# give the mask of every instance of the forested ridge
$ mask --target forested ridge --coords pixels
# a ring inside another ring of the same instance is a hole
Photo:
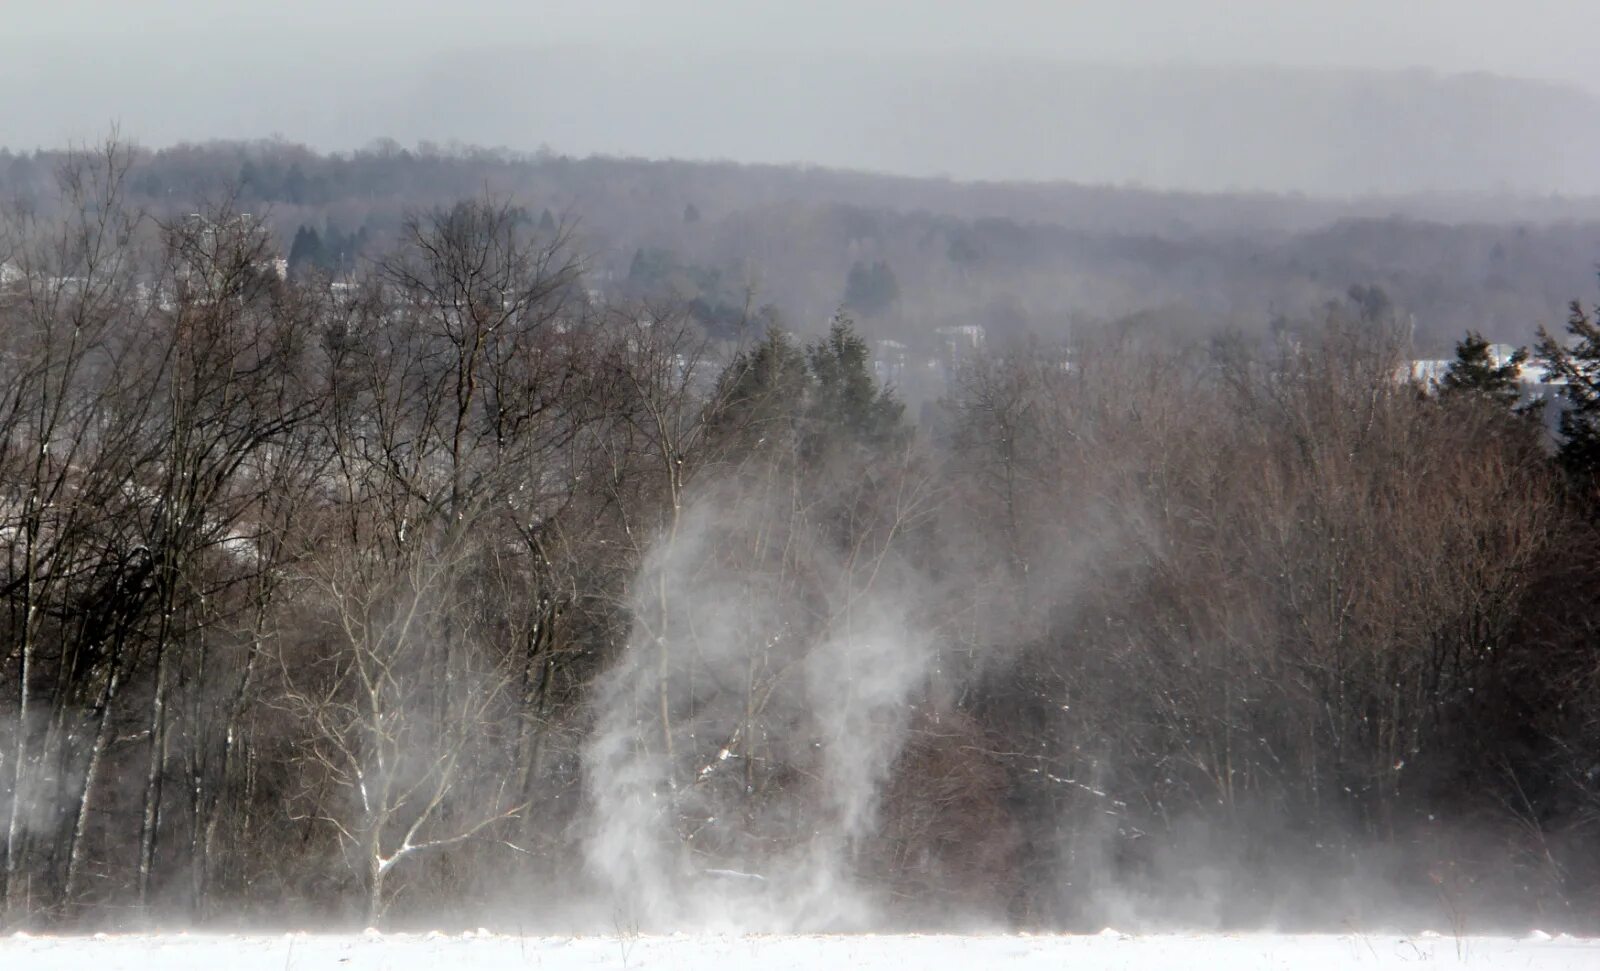
[[[1579,304],[1509,362],[1470,332],[1437,387],[1406,379],[1417,330],[1405,303],[1344,283],[1261,326],[1145,326],[1089,316],[1069,331],[1031,324],[950,357],[947,382],[916,412],[876,372],[869,338],[922,328],[904,262],[861,243],[811,301],[834,310],[822,327],[766,302],[646,285],[651,247],[596,254],[581,202],[512,198],[485,181],[347,219],[359,192],[330,195],[316,227],[290,198],[261,211],[261,174],[221,170],[213,192],[174,176],[176,155],[159,164],[112,141],[96,151],[13,157],[0,255],[0,625],[0,799],[5,927],[125,927],[147,921],[672,928],[721,916],[754,927],[1376,926],[1399,921],[1471,929],[1600,926],[1600,331]],[[705,198],[671,198],[673,232],[721,218]],[[993,258],[997,239],[1052,231],[975,223],[974,261]],[[302,160],[303,193],[345,162]],[[1524,362],[1545,376],[1542,405],[1518,384]],[[960,265],[959,234],[930,243]]]
[[[1444,357],[1465,328],[1518,344],[1530,342],[1539,323],[1559,319],[1579,277],[1588,276],[1600,247],[1600,210],[1593,199],[1487,193],[1327,198],[1252,193],[1209,195],[1063,183],[990,183],[908,178],[815,168],[592,158],[380,141],[357,153],[321,154],[282,140],[176,146],[132,152],[125,190],[132,206],[174,219],[211,200],[264,219],[296,274],[311,270],[339,276],[393,248],[406,214],[485,194],[516,200],[537,223],[573,223],[575,248],[585,256],[588,286],[612,297],[670,297],[690,305],[698,323],[727,337],[747,312],[770,306],[794,331],[814,336],[851,295],[869,298],[851,310],[868,339],[896,339],[918,355],[935,347],[941,326],[983,325],[992,342],[1068,337],[1073,329],[1130,319],[1192,339],[1225,327],[1263,332],[1284,321],[1314,315],[1356,287],[1380,287],[1407,323],[1420,356]],[[62,152],[0,152],[0,196],[49,200]],[[919,400],[941,390],[901,379],[902,391]],[[851,290],[864,274],[880,278],[876,290]]]

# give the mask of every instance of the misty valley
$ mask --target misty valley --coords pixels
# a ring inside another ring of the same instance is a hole
[[[326,156],[274,141],[143,150],[116,139],[85,149],[0,157],[9,207],[0,246],[0,530],[6,610],[0,762],[5,926],[34,932],[168,926],[662,932],[1334,930],[1593,933],[1600,918],[1600,640],[1600,331],[1579,302],[1596,233],[1588,225],[1373,219],[1282,199],[1251,229],[1206,197],[1023,186],[990,188],[794,170],[398,148]],[[880,187],[921,208],[863,204]]]

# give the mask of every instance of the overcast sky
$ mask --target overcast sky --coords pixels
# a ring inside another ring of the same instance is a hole
[[[999,164],[949,165],[925,151],[914,166],[897,162],[886,148],[852,150],[826,127],[830,106],[850,99],[873,55],[1016,56],[1125,65],[1273,66],[1374,69],[1424,68],[1447,74],[1481,72],[1558,82],[1600,94],[1593,40],[1600,37],[1600,0],[0,0],[0,78],[7,106],[0,114],[0,144],[32,148],[96,137],[115,121],[142,143],[278,134],[324,148],[354,148],[375,138],[464,140],[531,149],[544,142],[561,151],[672,154],[909,168],[973,176],[1107,177],[1117,166],[1091,173]],[[611,61],[603,74],[577,81],[585,91],[564,116],[548,107],[524,111],[524,103],[564,98],[551,74],[479,75],[493,56],[532,63],[540,48],[580,49],[590,61]],[[846,94],[821,90],[816,59],[788,73],[769,70],[765,88],[751,88],[762,71],[724,65],[683,81],[704,60],[752,52],[845,57]],[[652,129],[662,109],[644,110],[629,90],[628,52],[645,52],[635,76],[671,106],[672,118]],[[819,89],[808,105],[777,114],[808,83]],[[905,84],[906,72],[895,66],[880,70],[884,85]],[[658,89],[681,80],[685,96],[668,98]]]
[[[192,45],[340,40],[357,60],[375,44],[436,51],[514,39],[531,43],[667,47],[678,49],[779,49],[1024,52],[1121,61],[1170,60],[1229,64],[1242,62],[1388,68],[1423,66],[1451,72],[1483,70],[1595,86],[1600,83],[1591,41],[1600,33],[1600,4],[1590,0],[446,0],[0,0],[5,35],[22,47],[48,48],[61,56],[122,45],[147,45],[168,36]]]

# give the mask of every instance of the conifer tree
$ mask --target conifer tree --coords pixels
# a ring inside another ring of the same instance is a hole
[[[828,337],[809,345],[806,358],[817,386],[810,410],[811,424],[821,437],[845,432],[858,443],[872,447],[889,447],[902,440],[904,432],[903,419],[904,406],[888,387],[880,387],[873,375],[867,343],[855,331],[853,321],[845,314],[835,316]]]
[[[869,265],[861,262],[854,263],[848,274],[843,302],[845,307],[867,317],[875,317],[889,310],[899,298],[900,292],[897,280],[887,262],[879,260]]]
[[[1559,339],[1541,327],[1537,351],[1538,358],[1545,368],[1548,381],[1561,384],[1565,405],[1559,421],[1561,440],[1559,457],[1566,470],[1580,481],[1589,482],[1600,480],[1600,325],[1575,301],[1571,304],[1567,328],[1568,340]]]
[[[1477,331],[1469,331],[1456,346],[1456,357],[1439,383],[1440,393],[1445,396],[1471,396],[1480,397],[1508,407],[1515,405],[1520,395],[1519,385],[1522,365],[1529,358],[1526,348],[1518,347],[1503,364],[1497,364],[1491,352],[1491,344]]]
[[[813,385],[804,354],[780,328],[772,326],[760,343],[737,354],[719,377],[717,398],[719,409],[711,424],[727,445],[740,445],[747,450],[770,450],[786,442],[791,445]]]
[[[309,270],[322,267],[325,261],[325,248],[320,235],[314,228],[302,224],[295,234],[288,257],[289,271],[298,278]]]

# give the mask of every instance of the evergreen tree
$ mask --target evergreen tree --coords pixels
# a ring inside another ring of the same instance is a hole
[[[880,386],[873,375],[867,344],[855,331],[849,317],[836,316],[828,336],[802,349],[774,325],[759,344],[738,354],[719,377],[718,412],[712,423],[725,445],[751,450],[770,448],[785,442],[797,448],[806,462],[818,462],[841,446],[876,450],[892,448],[904,442],[909,430],[904,421],[904,406],[889,388]]]
[[[295,234],[288,257],[289,270],[292,275],[299,277],[314,269],[323,269],[326,259],[325,247],[320,235],[314,228],[302,224]]]
[[[1565,407],[1560,417],[1559,428],[1562,438],[1559,455],[1562,464],[1577,479],[1584,482],[1600,481],[1600,325],[1575,301],[1571,304],[1567,328],[1568,340],[1559,339],[1542,328],[1536,352],[1551,382],[1561,384]]]
[[[1456,346],[1456,357],[1439,383],[1441,395],[1448,397],[1473,396],[1490,400],[1509,408],[1515,405],[1520,396],[1521,367],[1528,357],[1526,348],[1517,348],[1505,363],[1497,365],[1490,351],[1491,344],[1477,331],[1469,331]]]
[[[807,362],[816,385],[808,416],[814,442],[821,442],[842,434],[860,444],[876,448],[889,448],[904,440],[903,405],[888,387],[880,388],[873,375],[867,343],[855,332],[853,323],[848,316],[841,314],[835,317],[828,336],[807,348]]]
[[[892,271],[886,262],[880,260],[869,265],[859,262],[853,265],[847,278],[843,303],[845,307],[868,317],[876,316],[886,311],[897,301],[900,294],[898,284]]]
[[[738,445],[738,450],[756,451],[793,444],[813,386],[804,353],[779,327],[773,325],[758,344],[738,354],[723,371],[718,382],[718,412],[711,424],[725,445]]]

